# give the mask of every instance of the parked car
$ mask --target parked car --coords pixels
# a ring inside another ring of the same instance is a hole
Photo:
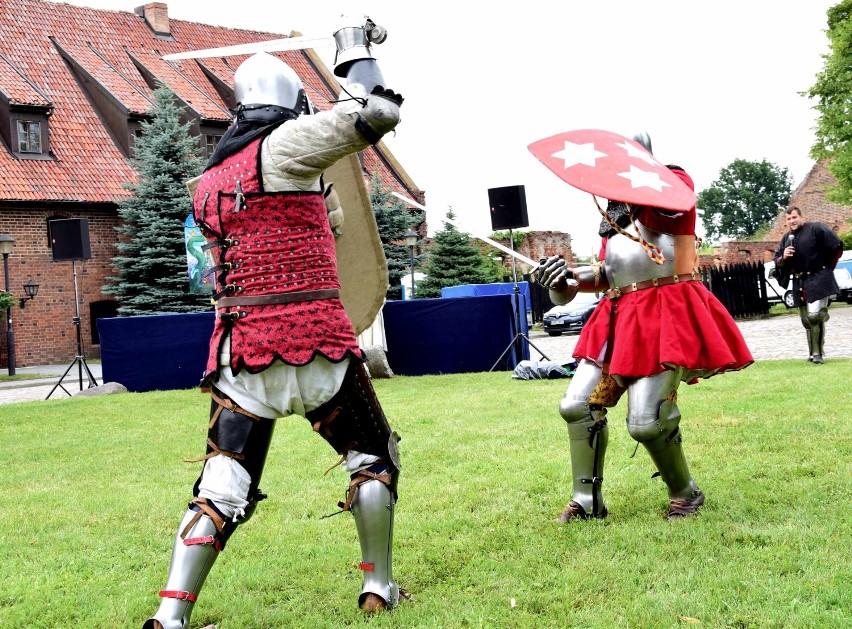
[[[572,332],[577,333],[583,328],[603,295],[598,294],[581,292],[570,302],[564,305],[554,307],[543,314],[543,329],[549,336],[559,336],[564,332],[568,333]]]
[[[767,297],[770,304],[775,303],[783,303],[789,308],[793,308],[793,294],[791,289],[792,285],[788,283],[788,288],[785,289],[779,285],[775,275],[775,261],[763,263],[765,268],[764,275],[767,286]]]

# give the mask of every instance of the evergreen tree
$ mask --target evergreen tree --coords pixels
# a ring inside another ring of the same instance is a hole
[[[402,298],[401,280],[410,273],[410,250],[406,244],[398,244],[405,242],[405,234],[413,225],[423,221],[417,219],[418,215],[412,216],[404,203],[392,195],[390,190],[383,186],[379,178],[378,173],[374,173],[371,179],[369,188],[371,205],[376,221],[388,268],[389,287],[386,295],[388,300],[398,300]]]
[[[111,283],[102,290],[116,296],[120,302],[119,315],[143,315],[164,312],[191,312],[209,309],[209,296],[190,294],[188,290],[187,263],[183,223],[192,210],[192,202],[185,186],[186,181],[202,173],[203,161],[197,156],[198,140],[190,135],[189,124],[181,124],[182,109],[177,105],[174,93],[164,85],[153,91],[155,104],[151,112],[151,122],[142,122],[142,136],[137,138],[135,167],[138,174],[138,183],[125,185],[132,195],[118,205],[118,213],[123,223],[115,229],[123,236],[117,245],[118,255],[112,258],[119,275],[106,278]]]
[[[486,271],[487,264],[477,247],[472,244],[469,235],[459,231],[452,223],[455,217],[451,206],[447,212],[444,230],[436,233],[425,271],[427,277],[417,285],[415,293],[417,298],[440,297],[442,288],[466,284],[494,283]]]

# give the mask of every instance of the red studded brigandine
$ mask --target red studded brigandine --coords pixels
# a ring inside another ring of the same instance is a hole
[[[254,374],[262,371],[277,359],[292,365],[307,365],[317,354],[337,363],[348,356],[363,357],[340,298],[334,239],[328,224],[326,207],[321,193],[283,192],[265,193],[259,171],[259,157],[262,139],[258,139],[204,173],[194,196],[194,215],[213,249],[217,265],[217,298],[238,298],[336,290],[338,297],[304,300],[299,295],[294,302],[226,307],[219,302],[204,381],[208,383],[217,377],[220,350],[230,332],[230,366],[235,373],[243,368]]]

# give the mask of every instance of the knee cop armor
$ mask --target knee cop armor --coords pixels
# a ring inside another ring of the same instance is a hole
[[[682,447],[682,436],[679,426],[681,415],[674,399],[668,398],[662,401],[652,401],[638,408],[629,408],[627,423],[628,431],[632,438],[643,444],[651,457],[660,475],[668,488],[670,498],[691,498],[698,490],[689,472]]]

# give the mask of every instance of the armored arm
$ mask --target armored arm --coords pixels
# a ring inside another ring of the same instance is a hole
[[[604,272],[603,262],[594,265],[571,268],[568,267],[564,259],[558,256],[551,256],[539,267],[538,280],[541,285],[549,289],[551,301],[559,305],[572,301],[578,292],[601,292],[608,289],[609,285]]]
[[[375,144],[399,122],[399,108],[403,101],[402,96],[387,88],[385,81],[377,62],[372,53],[373,44],[379,44],[385,41],[387,34],[384,28],[376,24],[368,17],[364,16],[359,18],[344,18],[343,26],[333,33],[337,49],[335,59],[334,73],[338,76],[345,77],[349,86],[360,85],[366,95],[362,100],[363,108],[358,114],[356,126],[370,144]]]

